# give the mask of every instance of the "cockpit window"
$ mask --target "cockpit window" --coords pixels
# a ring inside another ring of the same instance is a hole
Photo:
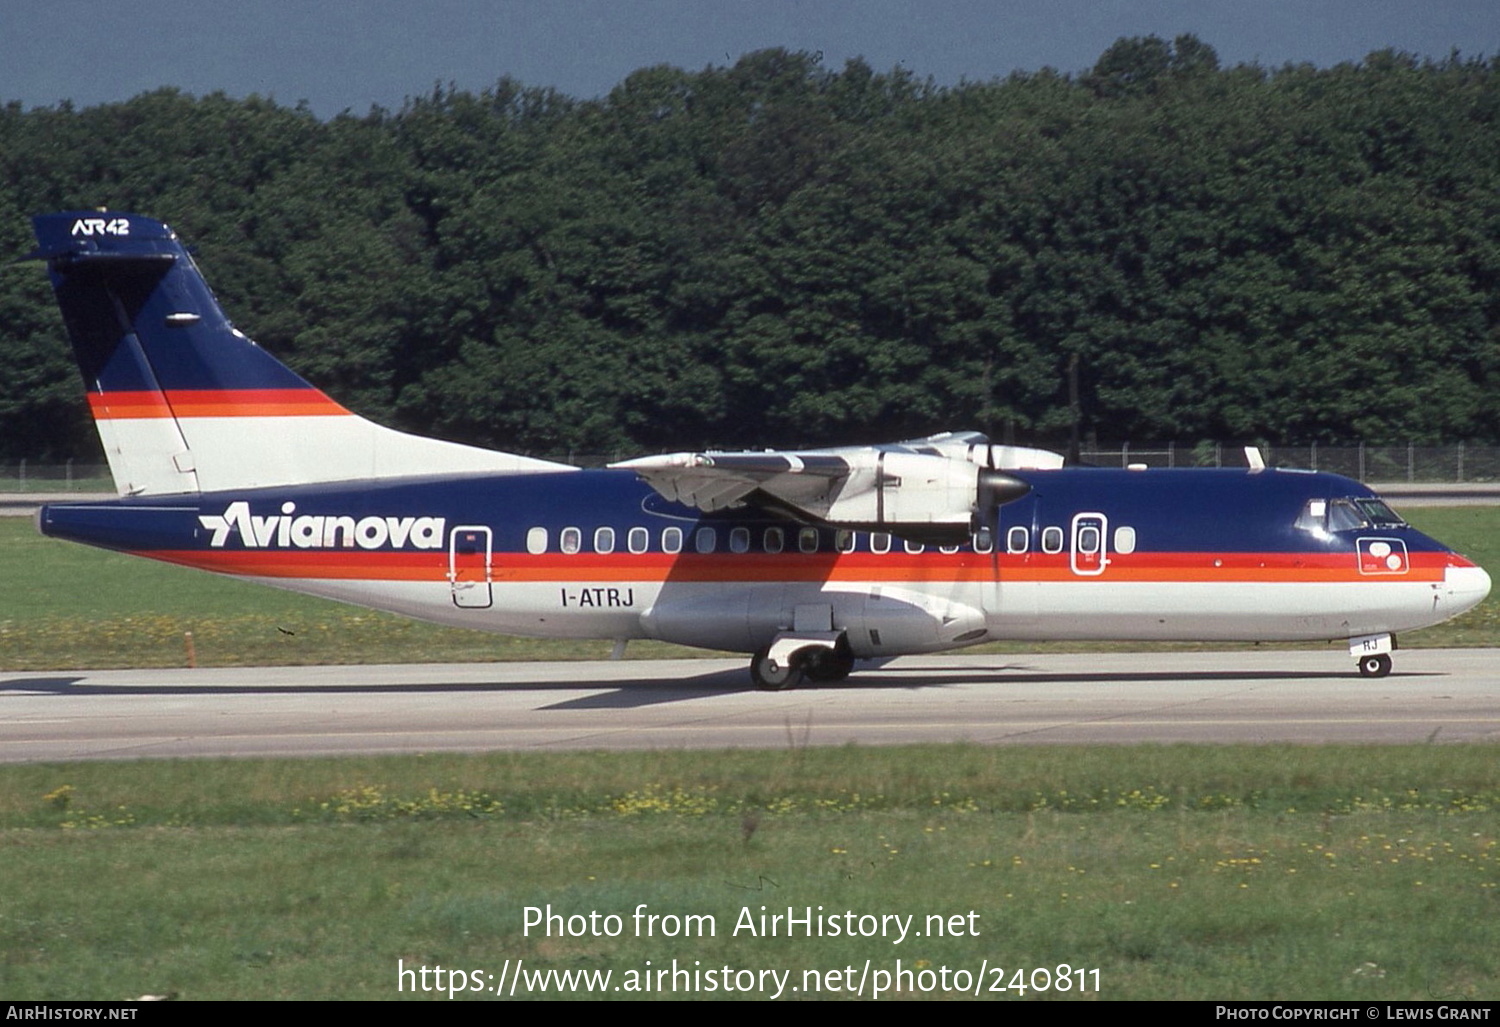
[[[1363,515],[1355,504],[1348,500],[1334,500],[1329,504],[1327,531],[1336,532],[1365,528],[1366,524]]]
[[[1307,501],[1297,519],[1296,528],[1314,532],[1339,532],[1378,527],[1403,527],[1406,523],[1381,499],[1370,497],[1328,499],[1312,499]]]
[[[1374,527],[1396,527],[1405,526],[1405,521],[1383,501],[1377,498],[1362,498],[1354,501],[1356,506],[1362,511],[1367,522]]]
[[[1303,530],[1312,531],[1326,531],[1328,501],[1321,499],[1312,499],[1307,501],[1296,522],[1296,527]]]

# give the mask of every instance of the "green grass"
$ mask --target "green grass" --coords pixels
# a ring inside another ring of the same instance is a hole
[[[220,666],[408,662],[472,662],[520,659],[602,659],[609,654],[610,642],[520,639],[430,625],[196,571],[40,537],[27,518],[0,518],[0,670],[186,666],[188,632],[199,666]],[[1408,512],[1413,524],[1493,570],[1500,569],[1500,507],[1417,508]],[[1400,638],[1404,646],[1500,646],[1500,594],[1493,594],[1479,608],[1449,623]],[[628,652],[634,657],[702,655],[696,651],[652,642],[634,642]],[[1090,648],[1075,644],[1048,646],[1007,644],[982,648],[978,652]],[[1114,645],[1113,649],[1144,648],[1136,645]]]
[[[397,964],[495,972],[518,957],[534,969],[630,971],[671,964],[794,971],[858,968],[957,969],[1051,967],[1099,969],[1098,997],[1109,999],[1334,999],[1375,1001],[1500,998],[1500,766],[1491,747],[1185,747],[998,749],[960,746],[735,753],[508,754],[319,760],[157,762],[0,767],[0,994],[10,999],[117,998],[166,993],[188,998],[397,998]],[[742,910],[761,908],[958,917],[979,935],[890,939],[734,936]],[[526,934],[524,908],[553,906],[554,912],[619,914],[626,928],[619,938]],[[634,938],[629,915],[643,902],[650,912],[715,917],[714,938]]]

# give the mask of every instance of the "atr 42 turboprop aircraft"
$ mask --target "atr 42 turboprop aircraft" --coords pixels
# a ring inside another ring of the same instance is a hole
[[[1063,468],[1061,456],[953,433],[897,444],[792,452],[705,452],[643,457],[596,471],[399,433],[353,415],[231,326],[180,240],[164,223],[131,213],[65,212],[35,217],[36,259],[46,261],[120,497],[107,502],[46,505],[38,516],[45,534],[447,624],[515,634],[624,640],[643,638],[752,653],[751,676],[762,689],[845,677],[859,659],[945,650],[997,639],[1346,640],[1362,674],[1388,674],[1395,633],[1433,625],[1478,605],[1491,588],[1487,572],[1409,526],[1365,486],[1340,476],[1282,469],[1198,470]]]

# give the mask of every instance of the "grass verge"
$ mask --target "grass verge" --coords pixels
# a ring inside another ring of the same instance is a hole
[[[1185,747],[994,749],[964,746],[728,753],[507,754],[292,761],[211,761],[0,767],[0,993],[11,999],[126,998],[151,993],[194,999],[443,997],[412,979],[398,992],[397,964],[499,975],[522,959],[530,972],[610,972],[603,997],[633,997],[629,975],[666,967],[787,972],[785,995],[844,997],[867,960],[904,997],[954,997],[960,971],[989,998],[1487,1000],[1500,996],[1494,952],[1500,949],[1500,770],[1491,747]],[[762,936],[764,913],[909,915],[919,936]],[[647,916],[713,918],[713,936],[673,937],[669,918],[641,937],[632,915],[644,903]],[[567,916],[599,913],[599,931],[525,928],[527,906]],[[1041,989],[1015,990],[1015,969],[1047,968],[1052,984]],[[698,981],[661,998],[724,997]],[[577,979],[545,993],[578,998],[585,988]],[[1060,965],[1091,972],[1058,989]],[[602,936],[608,914],[619,916],[617,937]],[[958,930],[935,937],[929,915]]]

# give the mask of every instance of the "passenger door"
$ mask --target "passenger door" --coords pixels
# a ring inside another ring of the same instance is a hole
[[[450,533],[449,556],[449,577],[454,605],[461,608],[484,609],[492,606],[491,570],[493,551],[492,531],[488,526],[455,526]]]

